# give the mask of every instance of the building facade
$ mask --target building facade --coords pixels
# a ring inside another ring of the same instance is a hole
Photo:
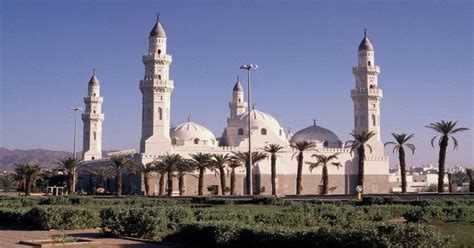
[[[166,52],[167,44],[166,33],[158,17],[148,37],[148,52],[143,56],[142,61],[145,67],[145,75],[139,83],[139,88],[142,94],[142,133],[139,152],[132,156],[137,162],[146,163],[159,159],[164,154],[179,154],[186,158],[198,152],[216,154],[230,154],[248,151],[248,141],[249,131],[252,138],[252,151],[261,151],[267,144],[277,144],[284,147],[277,159],[277,190],[279,194],[295,194],[296,186],[297,161],[294,155],[296,151],[290,145],[295,142],[302,141],[313,142],[317,147],[304,153],[304,161],[315,162],[311,155],[316,153],[327,155],[337,154],[341,167],[329,166],[329,194],[353,194],[358,181],[358,157],[343,147],[343,143],[335,133],[326,128],[318,126],[316,122],[293,134],[286,134],[276,118],[267,113],[255,108],[251,109],[245,101],[245,91],[239,79],[229,87],[229,114],[226,125],[218,138],[207,128],[194,122],[189,118],[182,124],[171,127],[170,122],[172,100],[171,96],[175,86],[168,73],[173,58]],[[357,52],[357,64],[353,69],[355,80],[355,88],[350,92],[354,105],[354,131],[373,131],[377,134],[369,141],[373,152],[366,152],[364,193],[389,193],[389,159],[384,153],[383,144],[380,138],[381,124],[380,102],[383,96],[377,79],[381,69],[375,65],[375,50],[365,33]],[[253,181],[253,191],[258,194],[271,194],[271,173],[270,158],[257,163],[252,169]],[[306,163],[303,169],[302,194],[320,194],[322,173],[320,168],[310,171]],[[214,194],[220,186],[219,176],[208,170],[205,175],[205,194]],[[185,175],[185,195],[196,195],[198,182],[197,173]],[[245,184],[245,167],[241,167],[236,170],[237,176],[236,186],[238,194],[244,194]],[[151,180],[151,193],[158,193],[158,176]],[[105,162],[103,160],[95,162],[96,167]],[[178,195],[177,186],[173,192]],[[247,126],[250,118],[250,130]],[[184,83],[179,83],[177,89]],[[95,166],[92,161],[89,166]]]

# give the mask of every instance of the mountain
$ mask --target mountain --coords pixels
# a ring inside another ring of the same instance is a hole
[[[42,167],[51,169],[57,167],[54,163],[59,159],[72,156],[72,152],[61,151],[57,151],[42,149],[21,150],[17,149],[13,150],[10,150],[6,148],[0,147],[0,170],[13,171],[16,163],[39,163]]]

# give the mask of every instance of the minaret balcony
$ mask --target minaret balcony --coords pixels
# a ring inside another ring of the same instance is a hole
[[[172,80],[164,80],[150,79],[140,80],[139,87],[141,88],[156,87],[160,87],[173,89],[174,87],[174,81]]]
[[[167,54],[149,53],[144,55],[143,55],[142,59],[143,63],[150,62],[158,60],[164,60],[162,61],[172,62],[172,56]]]
[[[369,89],[365,88],[356,88],[358,89],[351,90],[351,96],[368,96],[366,95],[372,96],[376,96],[383,97],[383,93],[382,89],[378,88]]]
[[[90,96],[86,96],[85,98],[84,96],[84,102],[87,103],[102,103],[103,101],[103,97],[99,97],[95,96],[97,97]]]
[[[82,119],[83,121],[90,120],[103,121],[104,119],[104,114],[102,113],[83,113],[82,115]]]
[[[353,73],[356,74],[360,72],[376,72],[378,75],[380,72],[380,67],[378,66],[362,66],[364,67],[359,66],[355,66],[354,68],[353,66]]]

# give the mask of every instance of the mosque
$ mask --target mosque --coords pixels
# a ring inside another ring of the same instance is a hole
[[[172,62],[172,56],[167,53],[167,35],[158,17],[148,37],[148,50],[142,59],[145,69],[144,77],[139,81],[139,88],[142,94],[142,130],[139,153],[134,150],[119,151],[118,153],[129,153],[136,162],[148,163],[167,153],[172,154],[179,154],[186,158],[198,152],[216,154],[229,154],[240,151],[248,151],[248,138],[250,130],[253,151],[261,151],[267,144],[278,144],[284,148],[277,159],[277,173],[276,186],[279,195],[295,194],[296,186],[297,161],[291,143],[302,141],[315,142],[316,148],[304,153],[305,161],[313,161],[311,155],[315,153],[329,155],[337,153],[341,167],[328,166],[329,194],[353,194],[357,185],[358,171],[358,156],[350,153],[350,149],[343,147],[343,143],[334,132],[315,123],[293,134],[285,132],[276,119],[264,111],[249,107],[245,100],[245,91],[239,79],[230,90],[229,117],[220,137],[216,137],[209,129],[189,119],[184,123],[176,126],[170,126],[171,108],[171,96],[175,88],[174,81],[170,79],[169,69]],[[380,135],[381,122],[380,103],[383,95],[378,83],[379,67],[375,63],[375,50],[365,33],[357,52],[357,64],[352,69],[355,80],[355,87],[350,91],[354,106],[354,131],[373,131],[377,134],[368,142],[373,152],[367,151],[365,165],[365,193],[389,193],[389,159],[384,153],[384,147]],[[104,116],[101,110],[103,99],[100,95],[100,84],[95,71],[88,84],[88,93],[84,100],[86,106],[82,118],[84,126],[83,135],[83,159],[87,161],[89,167],[100,166],[107,163],[107,157],[103,158],[101,145]],[[253,166],[253,191],[257,194],[271,194],[271,174],[270,159],[266,159]],[[319,194],[322,186],[321,168],[310,171],[306,163],[303,169],[302,194]],[[219,175],[207,170],[204,180],[204,194],[211,195],[215,191],[205,189],[220,187]],[[185,195],[197,195],[198,178],[196,172],[185,176]],[[237,168],[236,187],[237,194],[245,194],[245,166]],[[151,194],[158,194],[158,175],[151,180]],[[141,178],[136,178],[138,192],[144,191]],[[178,195],[177,186],[173,192]],[[249,117],[251,129],[248,127]]]

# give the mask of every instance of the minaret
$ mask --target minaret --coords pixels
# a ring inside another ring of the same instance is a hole
[[[143,56],[142,61],[145,66],[145,74],[143,80],[140,81],[139,86],[142,93],[142,132],[140,146],[140,153],[151,153],[158,154],[163,152],[171,146],[170,135],[170,112],[171,94],[174,88],[173,80],[169,80],[169,67],[172,61],[171,55],[168,55],[166,49],[166,34],[159,20],[159,15],[157,15],[157,19],[155,24],[149,35],[149,51]]]
[[[88,93],[86,97],[84,97],[85,109],[84,113],[82,114],[83,126],[83,157],[84,161],[98,159],[102,158],[102,123],[104,119],[104,115],[101,111],[101,106],[103,102],[103,97],[100,96],[100,86],[99,81],[97,78],[95,70],[94,70],[88,86]]]
[[[380,72],[380,68],[375,65],[374,56],[374,50],[372,45],[367,36],[366,30],[364,36],[358,48],[358,62],[357,66],[353,67],[353,72],[356,82],[355,89],[350,92],[354,103],[354,131],[366,131],[364,132],[374,131],[376,134],[369,142],[373,150],[372,154],[377,155],[383,154],[383,145],[380,136],[380,102],[383,96],[382,90],[379,88],[378,81],[378,76]]]
[[[239,77],[237,77],[237,81],[234,86],[233,89],[233,95],[232,100],[229,104],[230,112],[230,119],[235,119],[237,115],[239,115],[246,112],[247,104],[244,100],[244,90],[242,85],[239,79]]]

